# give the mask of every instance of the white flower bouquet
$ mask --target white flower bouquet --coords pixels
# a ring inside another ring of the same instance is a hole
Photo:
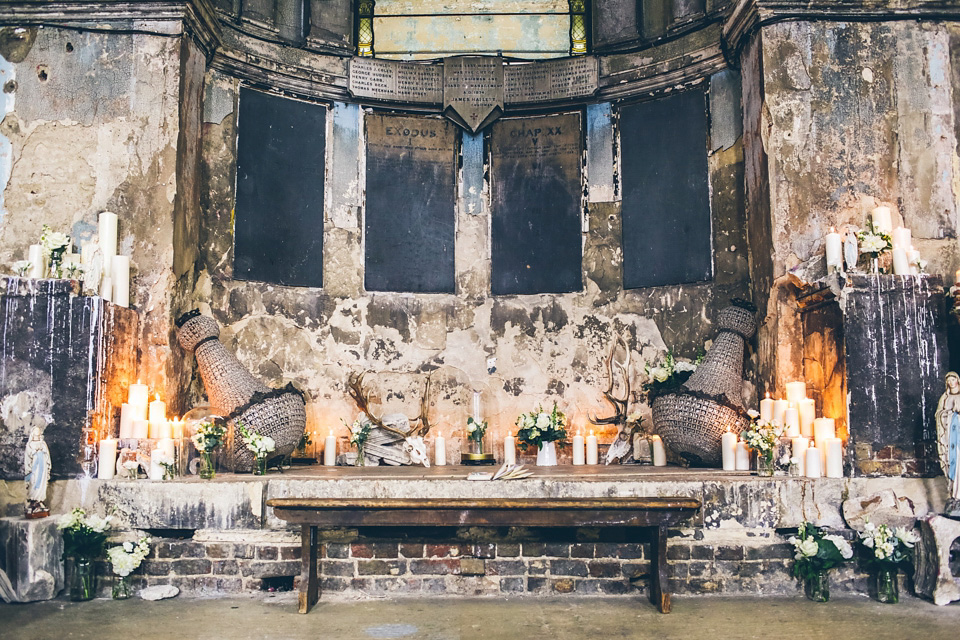
[[[149,544],[151,539],[143,535],[136,544],[128,541],[116,546],[112,547],[107,550],[107,556],[112,566],[113,573],[119,576],[124,577],[128,576],[140,566],[142,562],[148,555],[150,550]]]
[[[540,448],[541,443],[555,441],[563,442],[566,438],[566,419],[564,414],[559,411],[555,401],[552,411],[548,412],[539,407],[533,412],[520,414],[515,423],[518,428],[517,436],[522,450],[526,451],[529,446]]]
[[[350,432],[350,438],[349,442],[357,447],[358,451],[355,466],[363,466],[364,462],[364,448],[365,444],[373,425],[365,413],[361,413],[348,428]]]
[[[912,561],[915,544],[920,540],[916,533],[903,527],[891,528],[884,524],[878,526],[868,522],[860,534],[860,542],[869,553],[868,563],[879,565],[883,568],[894,568],[899,564]]]
[[[804,580],[811,580],[818,574],[834,567],[838,566],[851,559],[853,555],[853,550],[851,546],[843,537],[833,534],[827,534],[825,529],[820,529],[810,523],[803,523],[798,529],[798,536],[789,538],[789,542],[795,547],[795,560],[792,571],[793,575]]]

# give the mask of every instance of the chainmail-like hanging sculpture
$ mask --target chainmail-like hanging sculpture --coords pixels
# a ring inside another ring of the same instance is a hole
[[[652,416],[655,429],[671,449],[693,464],[708,466],[720,466],[722,457],[721,442],[723,433],[729,430],[737,434],[749,424],[749,418],[743,408],[742,394],[744,345],[756,332],[755,308],[748,301],[734,300],[731,305],[720,312],[718,319],[719,333],[712,347],[698,368],[678,390],[657,397],[653,402]]]
[[[305,402],[302,393],[291,385],[280,389],[271,389],[252,376],[232,353],[228,352],[219,340],[219,327],[216,321],[195,310],[182,315],[177,321],[179,343],[184,350],[194,352],[198,366],[212,409],[227,419],[229,428],[225,466],[236,471],[250,471],[254,461],[252,452],[247,449],[240,438],[235,436],[235,424],[238,420],[254,432],[274,439],[277,448],[270,457],[284,456],[292,453],[304,432],[306,425]]]

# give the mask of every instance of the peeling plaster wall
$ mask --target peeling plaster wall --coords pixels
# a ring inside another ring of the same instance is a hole
[[[275,387],[292,380],[308,394],[308,430],[346,434],[339,419],[352,420],[357,410],[347,394],[346,381],[350,372],[372,371],[367,380],[383,412],[400,411],[417,416],[425,373],[432,374],[430,421],[449,438],[451,455],[459,448],[473,388],[484,391],[484,413],[491,423],[488,441],[498,447],[519,413],[557,401],[576,427],[587,427],[587,414],[609,415],[600,391],[607,385],[604,363],[614,333],[624,334],[633,351],[633,411],[650,412],[639,400],[644,361],[654,361],[670,346],[678,355],[690,357],[712,336],[715,313],[734,296],[749,296],[743,209],[743,149],[737,127],[715,130],[727,146],[711,144],[710,160],[717,273],[715,282],[623,292],[621,274],[620,203],[612,200],[612,176],[598,170],[598,193],[607,194],[608,201],[590,201],[584,243],[584,292],[576,294],[490,297],[489,203],[479,163],[464,161],[457,215],[457,291],[456,295],[373,293],[363,291],[362,196],[362,110],[355,105],[334,103],[329,118],[323,289],[296,288],[232,280],[232,215],[234,203],[237,81],[216,70],[207,75],[203,130],[201,256],[195,297],[198,307],[222,323],[221,339],[253,373]],[[587,137],[587,156],[595,158],[591,166],[611,167],[615,149],[611,118],[593,118]],[[197,380],[192,396],[199,402],[203,392]],[[614,431],[597,429],[609,439]]]
[[[761,70],[747,86],[745,126],[763,145],[752,154],[766,165],[751,164],[749,183],[761,190],[751,197],[751,224],[758,232],[751,235],[755,277],[770,273],[773,280],[766,323],[759,336],[762,369],[768,390],[782,390],[785,382],[803,375],[794,289],[786,281],[786,270],[823,252],[822,238],[827,228],[849,223],[862,226],[872,208],[881,203],[890,205],[913,232],[914,244],[921,251],[931,273],[952,273],[960,264],[956,227],[960,192],[960,157],[958,153],[956,24],[908,21],[876,22],[784,22],[763,27],[759,40],[759,60],[751,63],[751,46],[743,57],[745,68]],[[764,229],[763,209],[770,208],[770,229]],[[762,194],[766,174],[769,178],[769,196]],[[754,84],[762,78],[762,93]]]
[[[180,309],[181,292],[193,290],[192,272],[197,243],[198,195],[190,177],[197,164],[201,87],[205,62],[192,43],[177,36],[93,33],[51,28],[9,29],[0,31],[0,67],[4,81],[4,116],[0,129],[0,179],[8,169],[0,221],[0,262],[8,273],[10,263],[26,257],[27,245],[38,241],[43,223],[72,235],[75,248],[96,238],[98,213],[107,209],[119,215],[119,253],[132,257],[131,303],[143,316],[141,343],[143,380],[176,403],[179,388],[190,380],[189,364],[170,356],[172,319]],[[146,21],[137,28],[146,31],[159,27]]]

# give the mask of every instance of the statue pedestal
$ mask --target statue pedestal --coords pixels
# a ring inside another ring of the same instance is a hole
[[[53,599],[64,587],[64,572],[61,557],[63,549],[62,537],[56,526],[57,518],[48,517],[38,519],[0,518],[0,568],[6,575],[9,586],[0,575],[0,593],[4,600],[11,598],[17,602],[28,602]]]

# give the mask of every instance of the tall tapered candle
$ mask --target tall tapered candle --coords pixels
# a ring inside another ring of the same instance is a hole
[[[512,465],[516,465],[516,446],[515,437],[511,435],[507,435],[504,439],[504,464]]]
[[[750,454],[745,442],[739,439],[736,445],[735,460],[735,470],[740,471],[750,471]]]
[[[595,436],[592,430],[586,438],[586,454],[585,456],[587,465],[597,465],[599,460],[598,455],[598,441],[596,435]]]
[[[324,441],[323,460],[324,466],[336,466],[336,438],[330,429]]]
[[[574,465],[585,465],[585,443],[584,436],[578,431],[572,440],[572,456]]]
[[[737,435],[728,430],[722,436],[721,442],[722,448],[722,468],[726,471],[732,471],[736,469],[736,465]]]
[[[765,398],[760,401],[760,420],[770,423],[773,422],[774,414],[774,400],[770,398],[769,393],[768,393]]]
[[[106,480],[112,479],[115,475],[116,471],[116,464],[118,445],[118,439],[106,438],[99,442],[98,465],[98,478]]]
[[[435,456],[434,464],[437,466],[446,466],[446,447],[445,440],[441,433],[439,433],[435,438],[434,444],[435,450]]]
[[[773,422],[780,426],[784,426],[785,412],[789,405],[788,401],[785,399],[778,399],[774,401],[773,412]]]

